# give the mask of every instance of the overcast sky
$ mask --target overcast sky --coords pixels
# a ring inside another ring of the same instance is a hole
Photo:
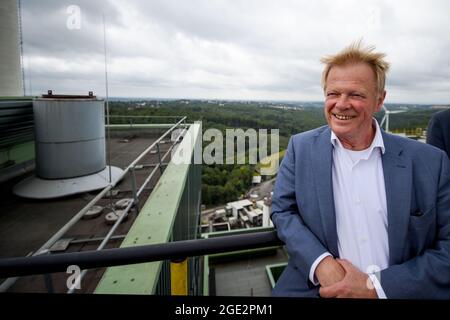
[[[322,67],[319,58],[334,53],[356,40],[363,38],[366,44],[372,44],[387,54],[391,67],[387,82],[387,103],[450,103],[450,1],[442,0],[367,1],[353,0],[314,1],[266,0],[113,0],[21,0],[26,93],[40,94],[50,89],[62,94],[82,94],[92,90],[99,96],[105,96],[105,83],[102,14],[106,21],[107,65],[110,96],[133,97],[245,99],[298,100],[323,100],[320,82]],[[72,5],[80,8],[79,21],[77,14]]]

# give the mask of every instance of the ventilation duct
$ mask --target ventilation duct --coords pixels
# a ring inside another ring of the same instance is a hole
[[[35,132],[36,167],[35,176],[27,178],[15,186],[14,193],[22,197],[40,199],[60,197],[104,188],[109,184],[109,168],[106,164],[104,110],[104,101],[98,99],[91,93],[87,96],[53,95],[50,90],[48,95],[44,95],[40,98],[34,99],[33,105]],[[111,167],[111,180],[114,185],[122,175],[123,171],[116,167]]]

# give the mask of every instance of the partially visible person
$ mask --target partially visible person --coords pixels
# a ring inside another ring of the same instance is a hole
[[[434,114],[429,123],[427,134],[427,143],[435,146],[443,150],[447,153],[447,154],[450,159],[450,110],[447,110]]]

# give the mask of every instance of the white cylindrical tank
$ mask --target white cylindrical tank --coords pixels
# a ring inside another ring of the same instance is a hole
[[[105,144],[104,105],[103,100],[99,100],[94,97],[70,98],[60,98],[56,96],[49,98],[37,98],[33,102],[35,125],[36,167],[36,176],[45,179],[62,179],[78,177],[88,175],[102,171],[106,167]]]
[[[19,17],[18,4],[17,0],[0,0],[0,39],[1,43],[0,48],[0,96],[23,96],[23,84],[21,64],[20,35]]]

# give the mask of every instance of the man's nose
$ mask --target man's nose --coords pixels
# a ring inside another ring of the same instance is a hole
[[[347,95],[341,94],[336,102],[335,107],[342,109],[346,109],[350,107],[350,105],[349,100]]]

